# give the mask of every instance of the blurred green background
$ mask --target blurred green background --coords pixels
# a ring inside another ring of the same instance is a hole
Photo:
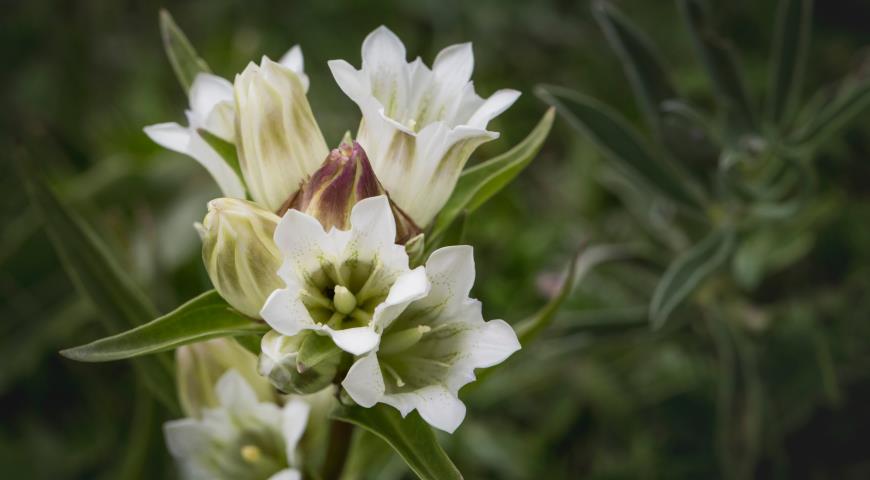
[[[124,465],[148,479],[172,475],[158,425],[167,418],[158,410],[133,415],[136,398],[143,395],[128,364],[78,364],[61,358],[56,351],[103,335],[101,324],[66,276],[9,160],[18,154],[44,172],[65,200],[83,215],[164,312],[209,287],[192,223],[202,219],[206,202],[218,194],[209,176],[191,159],[159,148],[142,133],[143,125],[182,120],[187,101],[165,57],[156,21],[159,8],[166,7],[216,74],[229,78],[263,54],[276,58],[297,42],[303,47],[313,110],[331,144],[359,123],[358,109],[335,85],[325,61],[342,57],[359,66],[359,47],[367,32],[384,23],[403,39],[411,56],[430,62],[443,46],[469,40],[475,45],[475,83],[482,96],[507,86],[524,92],[518,103],[490,126],[503,137],[480,148],[472,161],[491,157],[524,138],[547,107],[531,93],[535,83],[563,85],[594,96],[635,120],[641,118],[618,60],[607,44],[586,1],[422,0],[358,2],[252,2],[203,0],[182,2],[8,1],[0,18],[3,106],[2,237],[0,241],[0,470],[4,478],[113,478]],[[757,478],[870,478],[870,303],[866,295],[870,286],[870,115],[865,114],[825,145],[817,160],[819,213],[807,214],[809,237],[802,252],[784,268],[771,270],[744,298],[737,321],[750,339],[751,359],[736,382],[747,387],[726,410],[721,405],[728,363],[704,321],[688,310],[676,327],[653,333],[646,323],[646,301],[672,254],[609,265],[586,277],[548,332],[481,387],[462,394],[471,406],[464,426],[444,444],[467,478],[721,478],[738,462]],[[610,169],[591,144],[559,119],[539,158],[513,184],[475,214],[467,239],[475,246],[478,275],[475,295],[483,301],[487,318],[522,319],[546,301],[559,274],[581,242],[604,243],[647,242],[646,221],[609,190]],[[812,91],[858,69],[867,54],[869,3],[859,0],[830,0],[816,4],[805,91]],[[712,106],[709,84],[692,53],[688,36],[674,2],[627,0],[614,3],[655,41],[679,89],[697,104]],[[713,1],[717,30],[735,42],[754,98],[765,88],[776,2]],[[384,457],[370,478],[407,478],[401,462]]]

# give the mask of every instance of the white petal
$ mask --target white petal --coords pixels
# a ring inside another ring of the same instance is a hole
[[[453,433],[462,422],[466,413],[466,407],[458,398],[443,387],[438,385],[432,385],[413,392],[385,396],[383,402],[391,405],[400,410],[404,416],[412,409],[416,408],[423,419],[432,426],[448,433]]]
[[[211,438],[203,424],[192,417],[166,422],[163,427],[164,433],[168,449],[172,456],[178,458],[188,458],[196,455],[210,448]]]
[[[372,95],[379,100],[385,109],[388,116],[392,117],[404,107],[407,101],[409,85],[409,73],[405,48],[400,39],[386,27],[381,26],[367,36],[362,45],[362,69],[368,76],[370,83]]]
[[[370,85],[364,75],[347,62],[343,60],[329,60],[328,65],[339,88],[365,112],[367,107],[380,108],[376,103],[372,104]]]
[[[250,410],[256,407],[259,403],[256,393],[237,370],[228,370],[218,381],[215,390],[219,403],[224,407],[231,411],[241,411]]]
[[[366,356],[359,358],[352,366],[342,382],[342,386],[356,403],[366,408],[372,407],[383,397],[385,390],[384,380],[379,365],[377,357],[375,353],[371,353]]]
[[[429,304],[447,303],[451,305],[457,304],[467,298],[473,286],[475,279],[475,267],[472,247],[465,245],[442,247],[431,254],[426,263],[426,273],[432,285],[430,293],[422,303]]]
[[[295,398],[288,401],[284,406],[282,412],[282,434],[285,442],[287,457],[291,465],[297,465],[297,460],[295,457],[297,445],[303,434],[306,427],[310,410],[310,406],[301,400]]]
[[[316,272],[320,267],[320,258],[334,256],[333,243],[318,220],[294,209],[286,212],[276,227],[274,237],[277,246],[283,256],[284,261],[278,272],[279,276],[286,282],[296,281],[301,284],[308,274]]]
[[[358,202],[352,209],[350,217],[351,228],[347,241],[343,246],[342,260],[352,258],[362,261],[378,260],[387,276],[396,276],[408,270],[408,256],[403,246],[395,244],[395,236],[396,228],[393,214],[386,196],[368,197]],[[335,244],[336,252],[343,245]]]
[[[323,327],[323,330],[329,334],[336,346],[345,351],[354,355],[361,355],[370,351],[378,345],[381,336],[368,326],[361,327],[349,328],[341,330],[334,330],[328,327]]]
[[[375,308],[372,323],[379,332],[383,332],[405,309],[413,301],[418,300],[426,296],[430,289],[430,284],[427,278],[425,268],[421,266],[400,276],[391,287],[386,299]]]
[[[515,332],[511,326],[501,319],[486,321],[470,338],[465,348],[471,353],[469,361],[477,368],[486,368],[500,363],[507,359],[510,355],[520,350],[521,346]]]
[[[204,123],[213,110],[219,103],[227,101],[232,102],[234,97],[232,84],[227,80],[221,77],[207,73],[199,73],[195,78],[190,90],[189,94],[191,110],[196,118]]]
[[[310,83],[308,76],[304,73],[304,59],[300,45],[294,45],[282,56],[278,63],[288,68],[298,75],[306,93],[308,91]]]
[[[159,145],[170,150],[180,153],[189,154],[189,145],[191,134],[190,129],[173,122],[168,123],[164,123],[147,126],[143,129],[150,139]]]
[[[308,311],[299,298],[299,288],[286,288],[274,291],[268,298],[262,310],[260,311],[260,315],[269,326],[283,335],[290,336],[298,334],[301,330],[314,328],[315,324]]]
[[[498,91],[493,94],[483,103],[471,117],[466,124],[473,128],[485,129],[488,123],[494,118],[502,113],[507,109],[518,99],[521,94],[518,90],[504,89]]]
[[[190,147],[190,155],[207,169],[218,185],[225,197],[244,199],[246,197],[245,193],[245,189],[238,175],[214,149],[206,143],[198,133],[193,132],[191,136]]]
[[[190,156],[207,169],[225,196],[235,198],[245,198],[245,190],[239,178],[229,165],[191,128],[182,126],[176,123],[163,123],[145,127],[144,131],[154,142],[168,149]]]
[[[297,470],[288,468],[280,471],[274,474],[267,479],[269,480],[301,480],[301,473]]]
[[[433,71],[440,81],[447,83],[446,88],[459,90],[470,80],[474,65],[474,61],[471,43],[463,43],[447,47],[440,51],[433,64]]]

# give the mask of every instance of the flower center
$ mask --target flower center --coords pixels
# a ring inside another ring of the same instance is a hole
[[[250,445],[244,445],[240,450],[241,457],[248,463],[257,463],[262,457],[262,451],[257,446],[248,444]]]
[[[349,261],[340,266],[328,265],[307,279],[306,286],[301,294],[302,302],[315,322],[337,330],[368,325],[371,321],[375,307],[384,301],[393,280],[390,275],[385,275],[381,262],[375,260],[371,262]]]

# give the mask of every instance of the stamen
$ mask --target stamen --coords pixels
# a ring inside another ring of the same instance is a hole
[[[358,304],[362,304],[371,297],[373,293],[370,293],[369,290],[373,288],[374,279],[378,276],[382,268],[382,264],[379,260],[375,260],[375,264],[370,273],[363,286],[359,290],[356,295],[356,297]]]
[[[423,337],[426,334],[431,331],[431,327],[424,325],[420,325],[410,328],[390,333],[384,336],[381,341],[380,352],[384,354],[395,354],[406,350],[417,344]]]
[[[395,370],[391,367],[385,364],[382,364],[383,369],[387,371],[394,379],[398,388],[405,387],[405,383]]]
[[[369,324],[372,319],[372,315],[365,311],[361,309],[357,308],[349,315],[354,319],[361,322],[365,325]]]
[[[333,306],[329,299],[319,292],[315,291],[313,292],[307,288],[301,290],[300,296],[314,304],[322,307],[331,310]]]

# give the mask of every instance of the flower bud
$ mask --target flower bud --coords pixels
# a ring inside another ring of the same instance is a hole
[[[297,73],[264,57],[259,66],[252,63],[240,74],[235,77],[234,87],[236,106],[236,142],[241,170],[250,194],[255,201],[273,212],[278,210],[285,202],[318,167],[321,161],[329,152],[322,134],[315,120],[305,94],[305,86]]]
[[[203,409],[218,407],[219,403],[215,389],[218,379],[231,368],[240,374],[256,393],[260,401],[274,401],[271,385],[257,373],[257,358],[231,339],[221,338],[183,346],[176,350],[177,384],[180,403],[186,416],[199,418]]]
[[[350,226],[349,219],[352,208],[360,200],[386,193],[377,178],[362,147],[356,142],[344,142],[337,148],[332,150],[322,165],[301,188],[297,195],[288,202],[287,207],[296,209],[317,218],[326,230],[334,227],[341,230],[347,230]],[[419,234],[420,230],[409,217],[391,202],[391,206],[397,226],[397,242],[402,243]]]
[[[268,378],[274,387],[285,393],[307,394],[318,392],[331,384],[337,372],[342,352],[325,336],[321,336],[311,331],[305,331],[293,336],[286,336],[272,330],[263,337],[261,344],[261,352],[258,366],[260,374]]]
[[[283,283],[277,274],[281,261],[281,255],[272,239],[279,217],[248,201],[226,198],[209,201],[208,212],[200,228],[203,244],[203,260],[210,278],[216,290],[229,304],[242,313],[253,318],[260,318],[259,312],[269,295],[275,290],[283,287]]]

